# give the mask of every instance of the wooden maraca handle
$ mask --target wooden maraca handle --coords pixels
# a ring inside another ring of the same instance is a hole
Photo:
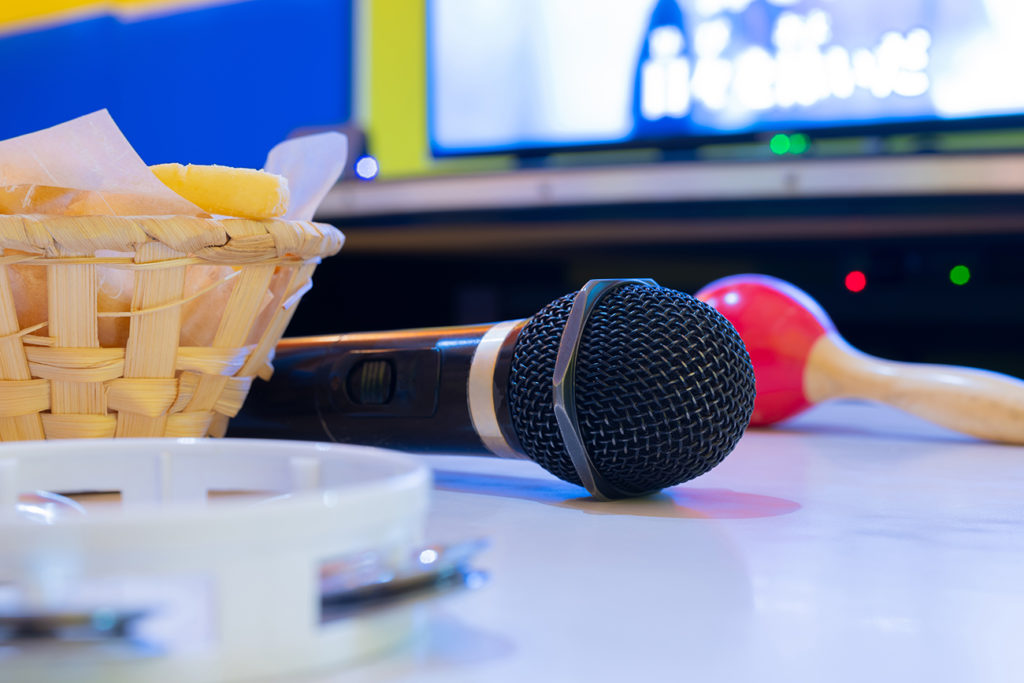
[[[945,427],[984,439],[1024,445],[1024,381],[998,373],[965,367],[897,362],[879,359],[852,348],[838,333],[830,332],[818,339],[812,348],[804,371],[804,395],[811,404],[832,398],[859,398],[877,401],[896,407]]]

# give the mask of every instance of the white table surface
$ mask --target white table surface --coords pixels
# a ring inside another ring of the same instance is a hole
[[[425,456],[436,473],[436,491],[429,520],[429,537],[441,541],[487,536],[492,543],[475,564],[491,574],[484,587],[437,599],[429,608],[424,630],[406,646],[369,662],[305,679],[315,683],[417,681],[471,682],[687,680],[700,681],[1022,681],[1024,671],[1024,448],[981,443],[882,407],[836,403],[817,407],[781,427],[748,431],[735,451],[712,472],[650,498],[607,503],[590,500],[583,490],[554,478],[531,462],[451,456]]]

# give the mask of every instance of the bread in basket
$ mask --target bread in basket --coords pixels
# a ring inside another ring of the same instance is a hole
[[[7,198],[30,203],[16,193],[52,193],[59,207],[49,213],[0,212],[0,440],[114,437],[180,437],[223,436],[229,419],[238,412],[255,377],[270,377],[273,353],[302,295],[312,286],[311,275],[322,258],[339,252],[344,238],[334,227],[304,219],[218,217],[197,208],[196,215],[74,215],[91,201],[105,201],[102,192],[90,188],[71,194],[37,184],[6,184]],[[36,194],[34,208],[47,204]]]

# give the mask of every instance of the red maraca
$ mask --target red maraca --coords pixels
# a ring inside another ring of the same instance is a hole
[[[898,362],[879,359],[854,349],[841,337],[828,315],[808,294],[791,284],[767,275],[746,274],[727,277],[706,285],[695,296],[713,306],[733,324],[747,347],[755,371],[756,395],[751,425],[767,425],[792,416],[821,401],[834,398],[861,398],[885,403],[954,430],[996,441],[1024,444],[1024,382],[998,373],[963,367]]]

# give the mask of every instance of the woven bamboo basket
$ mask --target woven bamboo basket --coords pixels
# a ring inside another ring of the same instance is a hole
[[[335,227],[312,222],[181,217],[54,216],[0,215],[0,436],[0,440],[71,438],[224,436],[229,419],[239,412],[254,377],[270,378],[272,355],[303,294],[312,286],[311,276],[321,258],[339,252],[344,238]],[[131,289],[109,297],[110,281]]]

